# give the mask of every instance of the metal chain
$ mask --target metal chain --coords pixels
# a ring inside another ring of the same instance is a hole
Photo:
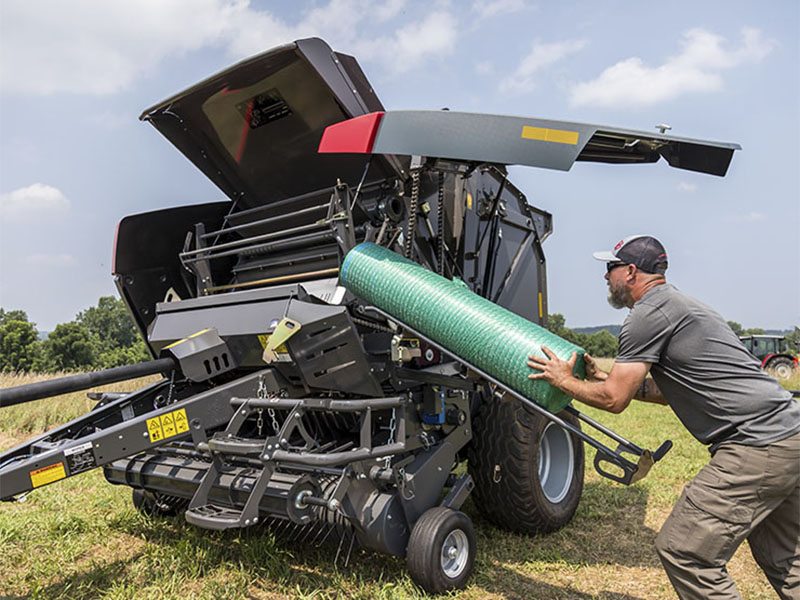
[[[438,189],[437,228],[437,264],[440,275],[445,275],[445,240],[444,236],[445,224],[444,212],[445,208],[445,175],[440,171],[438,179]]]
[[[416,235],[416,231],[418,204],[420,191],[420,174],[419,170],[415,170],[411,173],[412,183],[411,194],[407,227],[407,235],[405,240],[404,256],[413,260],[413,249],[414,239]]]
[[[257,424],[259,438],[262,434],[263,422],[263,409],[259,408],[257,411]]]
[[[257,397],[262,400],[270,399],[278,396],[275,393],[269,392],[263,379],[263,376],[259,376],[259,384],[257,392]],[[277,420],[275,410],[270,407],[267,412],[271,419],[271,424],[276,436],[280,430],[280,425]],[[260,435],[263,424],[262,415],[262,411],[259,410],[258,420],[259,434]]]
[[[172,404],[172,399],[174,390],[175,378],[175,371],[173,370],[171,375],[170,384],[168,390],[166,405]]]
[[[280,430],[280,426],[276,418],[276,414],[273,408],[268,408],[268,413],[272,420],[272,425],[275,435],[277,435],[278,434]]]

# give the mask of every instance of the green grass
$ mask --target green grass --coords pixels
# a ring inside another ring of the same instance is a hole
[[[0,598],[122,599],[221,598],[415,598],[423,596],[408,577],[403,560],[366,552],[354,553],[348,567],[334,567],[330,548],[320,549],[278,541],[267,528],[218,533],[196,529],[180,519],[148,519],[138,514],[131,504],[129,487],[107,485],[99,469],[32,492],[24,503],[0,503]],[[692,439],[666,407],[635,403],[621,416],[585,411],[640,445],[653,448],[669,437],[676,445],[642,482],[628,488],[599,477],[591,467],[592,452],[588,452],[585,491],[576,516],[568,526],[549,536],[527,537],[500,531],[483,520],[470,500],[463,508],[475,521],[478,546],[476,569],[469,588],[452,596],[458,598],[614,599],[618,600],[671,598],[675,597],[653,551],[654,538],[685,483],[707,462],[707,450]],[[91,405],[80,393],[0,410],[0,447],[7,448],[42,430],[85,412]],[[754,599],[775,597],[744,544],[729,566],[743,596]],[[0,375],[0,387],[29,382]],[[800,389],[800,381],[787,384],[792,389]]]

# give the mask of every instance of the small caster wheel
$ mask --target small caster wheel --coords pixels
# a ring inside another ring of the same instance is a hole
[[[472,522],[466,514],[449,508],[435,507],[425,512],[415,524],[411,533],[407,549],[407,561],[409,573],[416,584],[428,593],[439,594],[452,590],[464,588],[472,573],[474,565],[476,544]]]
[[[134,507],[142,514],[149,517],[171,517],[176,515],[187,505],[185,500],[142,489],[134,488],[132,491],[132,499]]]

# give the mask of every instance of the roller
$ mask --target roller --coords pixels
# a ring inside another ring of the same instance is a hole
[[[574,351],[579,355],[573,372],[580,378],[585,378],[584,350],[538,325],[475,294],[460,280],[449,280],[383,247],[366,241],[353,248],[345,257],[340,273],[340,283],[358,297],[438,343],[456,357],[476,366],[512,389],[552,412],[559,412],[572,401],[568,395],[544,381],[529,379],[530,370],[526,364],[529,355],[544,356],[541,347],[546,346],[562,359],[568,360]]]

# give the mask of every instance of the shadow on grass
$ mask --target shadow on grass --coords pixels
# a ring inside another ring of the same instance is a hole
[[[289,594],[353,595],[362,596],[381,595],[382,587],[401,588],[411,595],[420,594],[408,577],[404,560],[371,552],[354,550],[348,566],[334,565],[337,544],[330,540],[320,547],[281,539],[266,525],[239,531],[213,532],[196,529],[180,519],[146,519],[132,512],[124,512],[109,519],[110,528],[147,541],[147,546],[131,560],[86,565],[84,569],[36,591],[43,597],[93,598],[114,587],[139,587],[155,571],[179,573],[188,581],[196,581],[221,571],[234,571],[246,574],[246,580],[268,582],[271,591]],[[537,572],[565,569],[572,572],[581,567],[599,565],[660,568],[652,546],[656,532],[644,525],[648,493],[640,487],[627,487],[592,482],[586,484],[580,507],[573,520],[558,532],[532,537],[510,533],[496,528],[482,518],[470,501],[464,509],[475,521],[478,550],[478,558],[472,586],[510,598],[548,598],[635,600],[634,596],[605,591],[593,595],[548,583],[537,577]],[[235,591],[243,596],[248,593],[246,587]]]

